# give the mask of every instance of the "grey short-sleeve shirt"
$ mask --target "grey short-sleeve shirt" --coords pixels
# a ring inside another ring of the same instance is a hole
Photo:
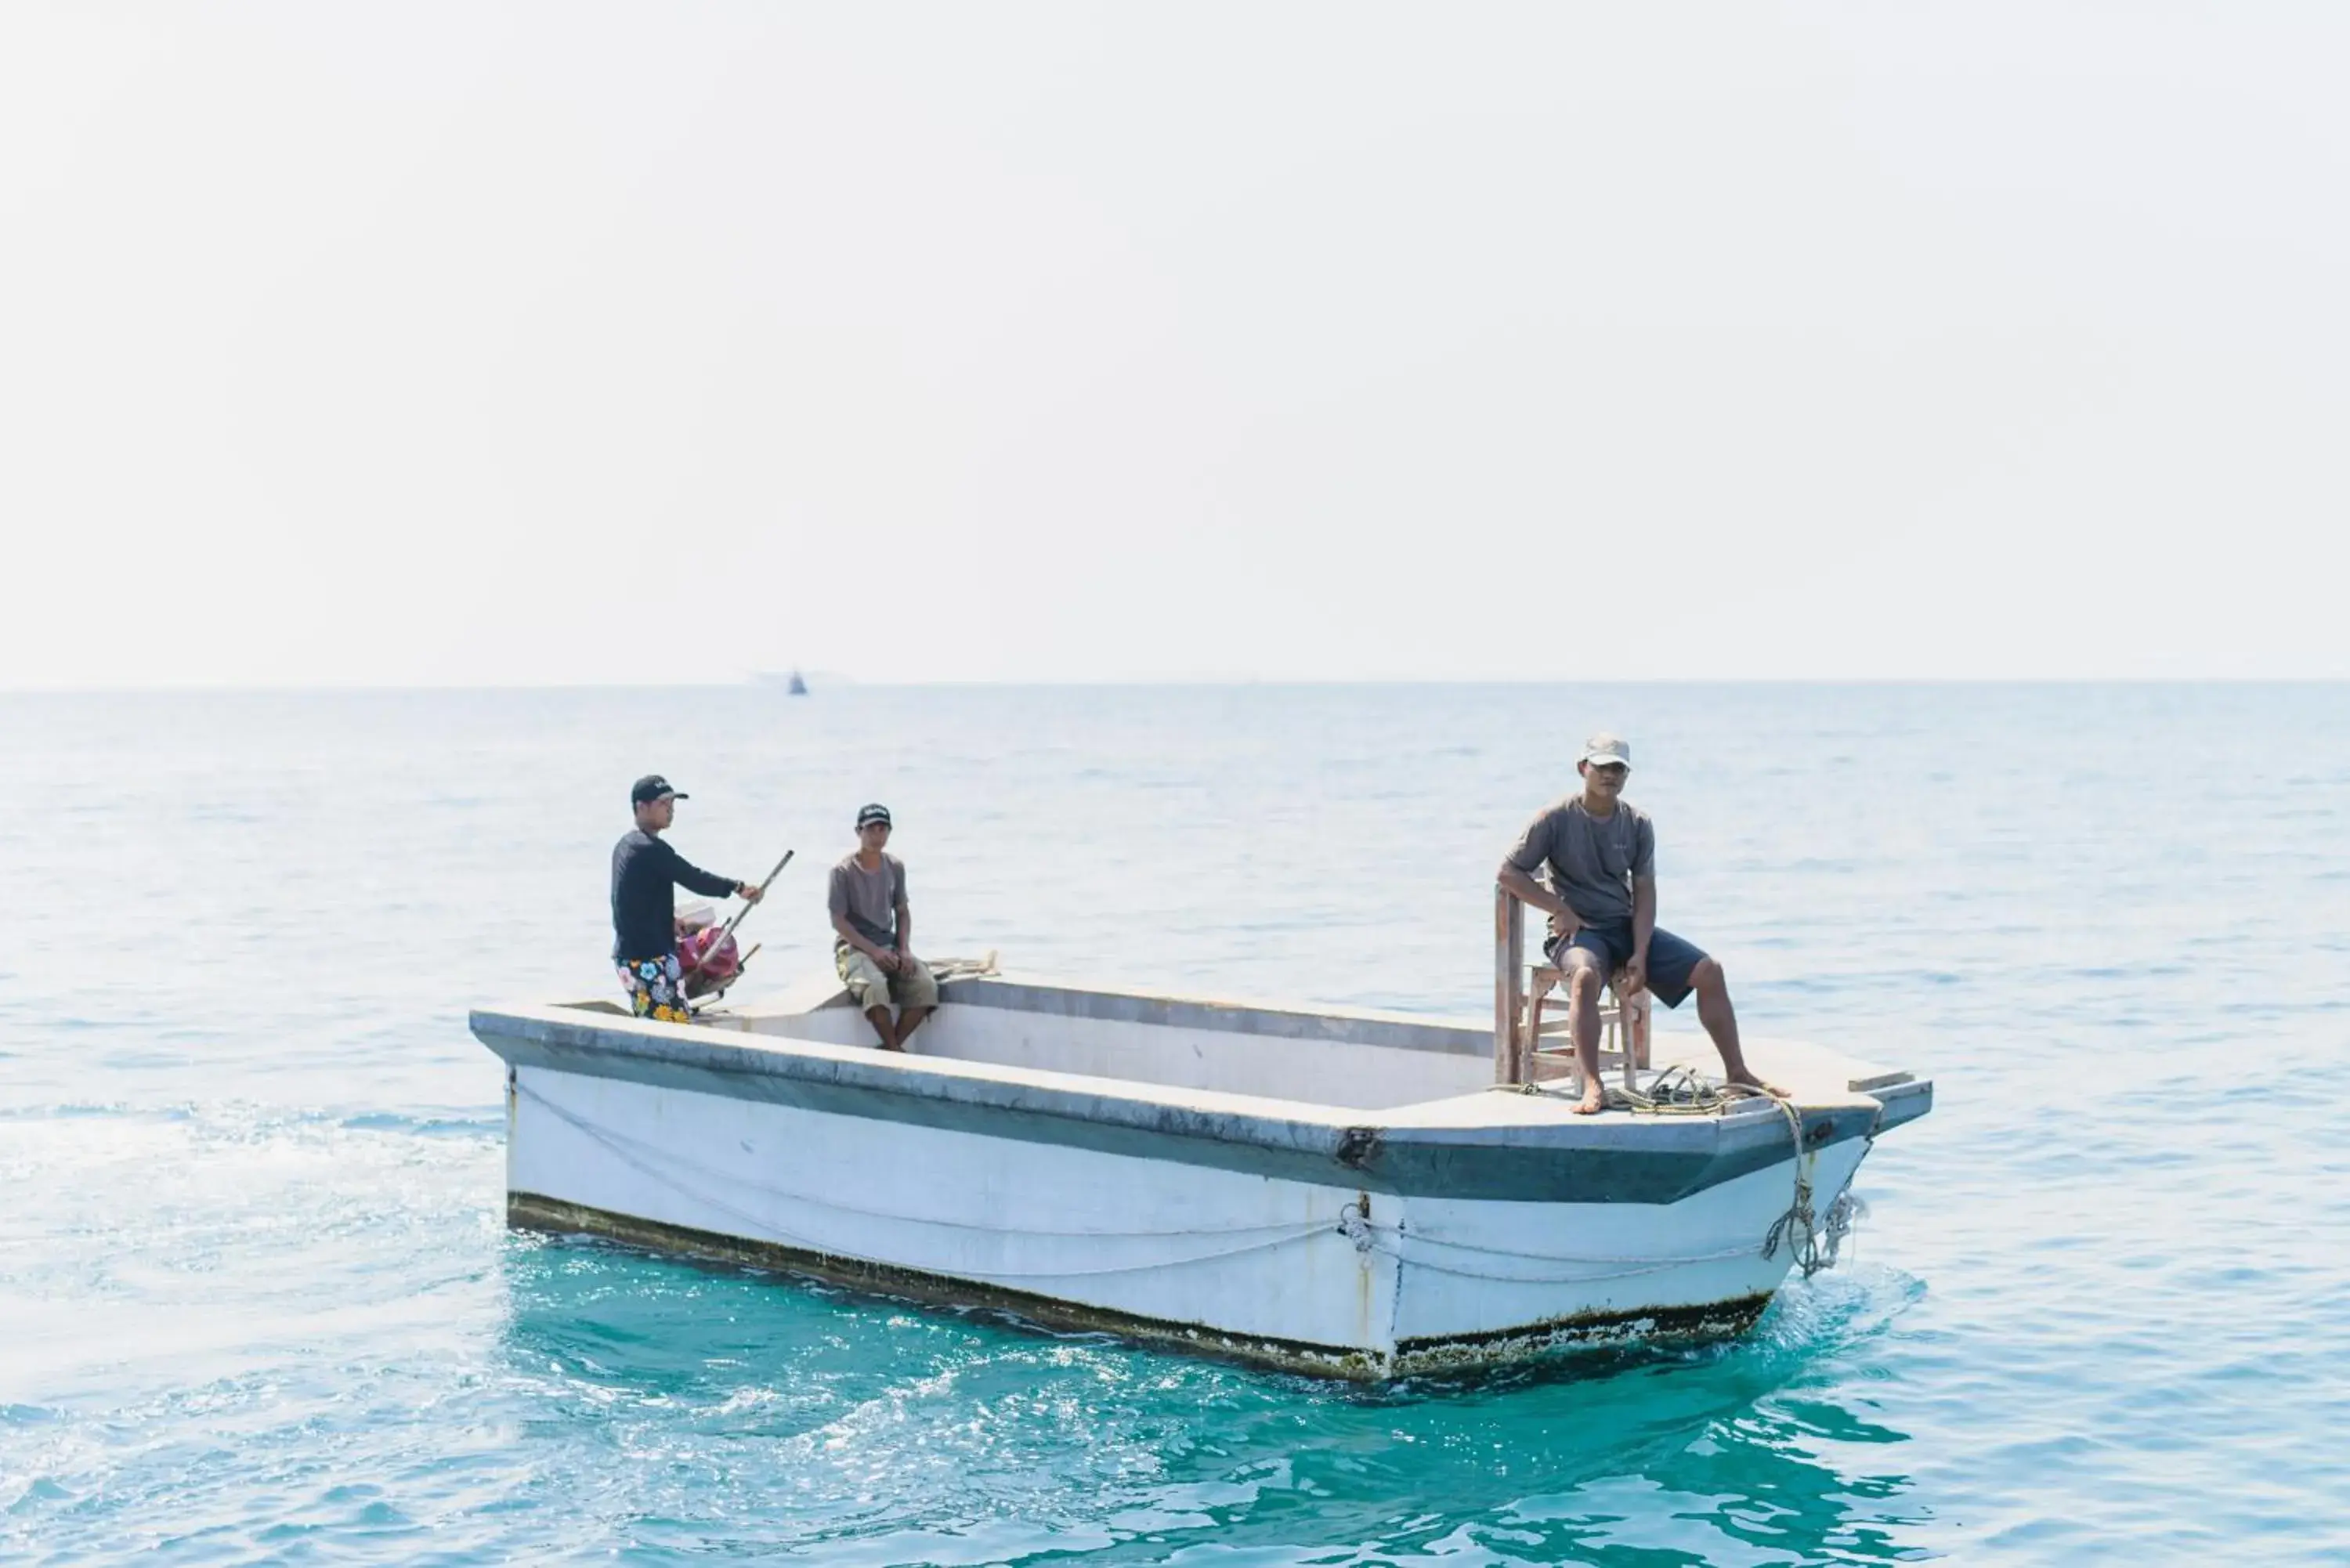
[[[1532,875],[1546,867],[1545,881],[1585,925],[1606,925],[1629,921],[1633,913],[1632,881],[1654,876],[1654,831],[1649,817],[1621,799],[1609,817],[1593,818],[1577,793],[1547,808],[1532,820],[1506,857],[1510,864]]]
[[[896,907],[907,899],[905,867],[897,857],[884,854],[880,868],[868,872],[859,863],[854,851],[831,869],[828,890],[828,909],[835,916],[845,916],[849,925],[876,945],[893,949],[897,944]]]

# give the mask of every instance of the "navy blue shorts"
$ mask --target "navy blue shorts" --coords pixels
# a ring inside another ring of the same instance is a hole
[[[1690,976],[1695,965],[1708,956],[1701,949],[1660,928],[1651,930],[1646,985],[1650,992],[1669,1008],[1677,1008],[1690,992]],[[1545,943],[1544,952],[1554,966],[1562,968],[1565,949],[1579,948],[1591,951],[1600,960],[1604,976],[1610,977],[1631,959],[1634,944],[1631,922],[1583,927],[1563,943],[1555,939]]]

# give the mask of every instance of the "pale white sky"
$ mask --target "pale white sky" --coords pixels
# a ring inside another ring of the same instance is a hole
[[[2350,10],[2334,4],[1522,5],[52,4],[0,7],[0,514],[8,571],[0,685],[666,681],[799,663],[874,680],[2349,674],[2350,349]]]

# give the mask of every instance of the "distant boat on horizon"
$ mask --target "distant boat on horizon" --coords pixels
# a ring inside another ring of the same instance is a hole
[[[755,685],[785,685],[788,695],[807,695],[808,689],[799,670],[795,670],[788,672],[764,671],[752,671],[751,680]]]

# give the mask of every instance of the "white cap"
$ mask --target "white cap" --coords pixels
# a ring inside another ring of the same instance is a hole
[[[1617,736],[1602,731],[1586,739],[1580,763],[1603,765],[1616,763],[1630,768],[1629,746]]]

